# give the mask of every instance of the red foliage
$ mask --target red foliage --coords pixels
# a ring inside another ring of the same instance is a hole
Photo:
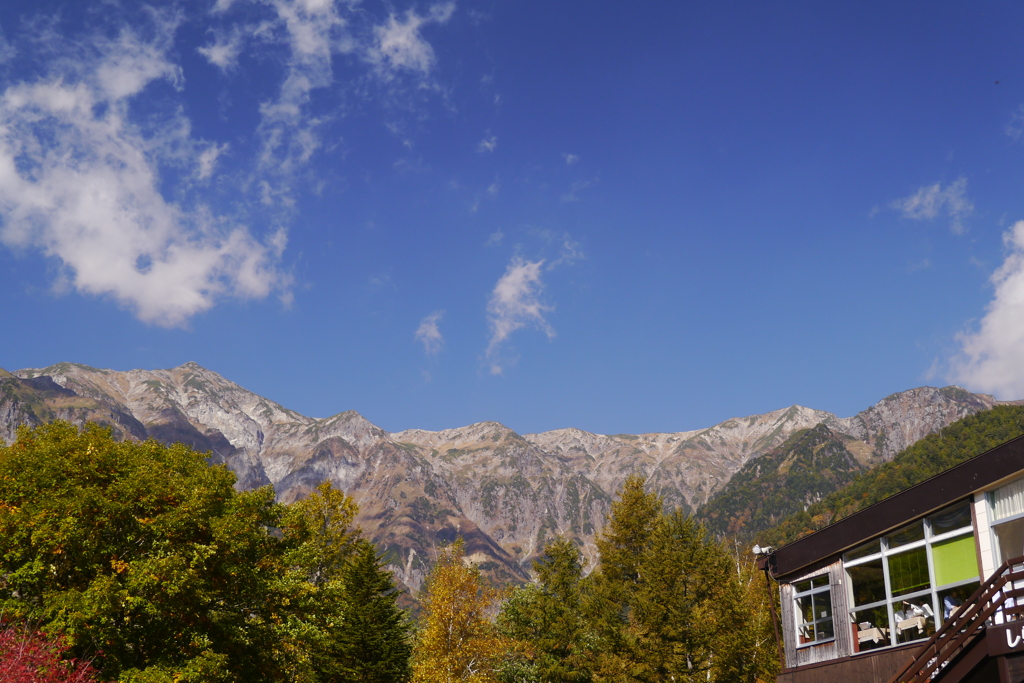
[[[4,683],[93,683],[98,680],[97,675],[90,663],[65,658],[67,648],[61,638],[51,639],[38,631],[11,625],[0,624],[0,680]]]

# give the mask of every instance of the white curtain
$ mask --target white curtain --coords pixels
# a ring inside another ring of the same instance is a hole
[[[994,521],[995,521],[1019,514],[1024,513],[1024,479],[1020,479],[993,491],[994,511]]]

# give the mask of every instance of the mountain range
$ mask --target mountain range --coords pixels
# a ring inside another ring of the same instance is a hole
[[[570,428],[522,436],[495,421],[435,432],[413,429],[388,433],[352,410],[322,419],[303,416],[191,362],[169,370],[107,370],[63,362],[47,368],[0,372],[0,439],[12,442],[18,425],[34,425],[60,418],[80,425],[90,420],[109,426],[119,438],[185,442],[236,472],[239,489],[270,485],[283,503],[299,499],[328,478],[360,504],[359,524],[387,554],[398,579],[412,591],[418,591],[438,545],[463,536],[469,557],[496,580],[527,580],[531,562],[551,535],[567,536],[578,542],[588,563],[596,558],[595,540],[617,490],[628,475],[638,473],[670,504],[691,511],[714,510],[712,528],[733,534],[753,512],[733,513],[720,496],[758,489],[759,477],[789,476],[793,467],[842,469],[817,479],[798,503],[807,505],[848,479],[848,473],[880,464],[919,439],[959,419],[1002,403],[957,387],[923,387],[894,394],[850,418],[796,405],[759,415],[734,418],[705,429],[670,433],[601,435]],[[787,442],[812,455],[827,441],[829,458],[786,456]],[[744,481],[726,486],[742,468]]]

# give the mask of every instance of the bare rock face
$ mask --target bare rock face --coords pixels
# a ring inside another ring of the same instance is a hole
[[[439,544],[463,536],[469,554],[488,574],[505,581],[526,580],[531,562],[549,537],[560,534],[578,541],[589,563],[596,559],[595,538],[603,524],[613,496],[629,474],[640,473],[668,504],[695,511],[746,463],[778,446],[796,431],[822,424],[847,437],[861,464],[875,464],[951,422],[996,404],[992,397],[972,394],[956,387],[915,389],[890,396],[850,419],[799,406],[726,421],[703,430],[662,434],[599,435],[572,428],[522,436],[494,421],[436,432],[412,429],[388,434],[352,410],[324,419],[308,418],[251,392],[192,362],[169,370],[116,372],[63,362],[50,368],[0,372],[0,439],[13,441],[18,424],[34,425],[55,419],[108,424],[119,438],[183,442],[210,455],[211,462],[225,464],[236,473],[240,490],[271,485],[280,501],[289,502],[304,497],[321,482],[329,479],[359,502],[361,527],[389,554],[397,577],[414,592],[419,589]]]
[[[891,460],[893,456],[922,438],[939,430],[949,424],[977,412],[989,409],[1001,403],[991,395],[973,394],[959,387],[952,386],[943,388],[922,387],[890,395],[871,407],[850,418],[835,418],[826,422],[833,431],[851,436],[869,446],[875,464]]]

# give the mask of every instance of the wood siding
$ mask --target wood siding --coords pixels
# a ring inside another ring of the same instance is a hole
[[[914,651],[921,645],[919,643],[914,645],[881,650],[811,666],[807,666],[794,670],[785,670],[777,677],[777,683],[887,683],[900,667],[910,660]]]
[[[841,560],[792,580],[796,582],[823,575],[828,575],[831,589],[831,598],[835,639],[821,644],[797,648],[796,617],[792,584],[782,584],[780,588],[784,646],[787,667],[795,667],[813,664],[848,656],[853,654],[852,633],[849,623],[847,593],[845,586],[843,567]]]

